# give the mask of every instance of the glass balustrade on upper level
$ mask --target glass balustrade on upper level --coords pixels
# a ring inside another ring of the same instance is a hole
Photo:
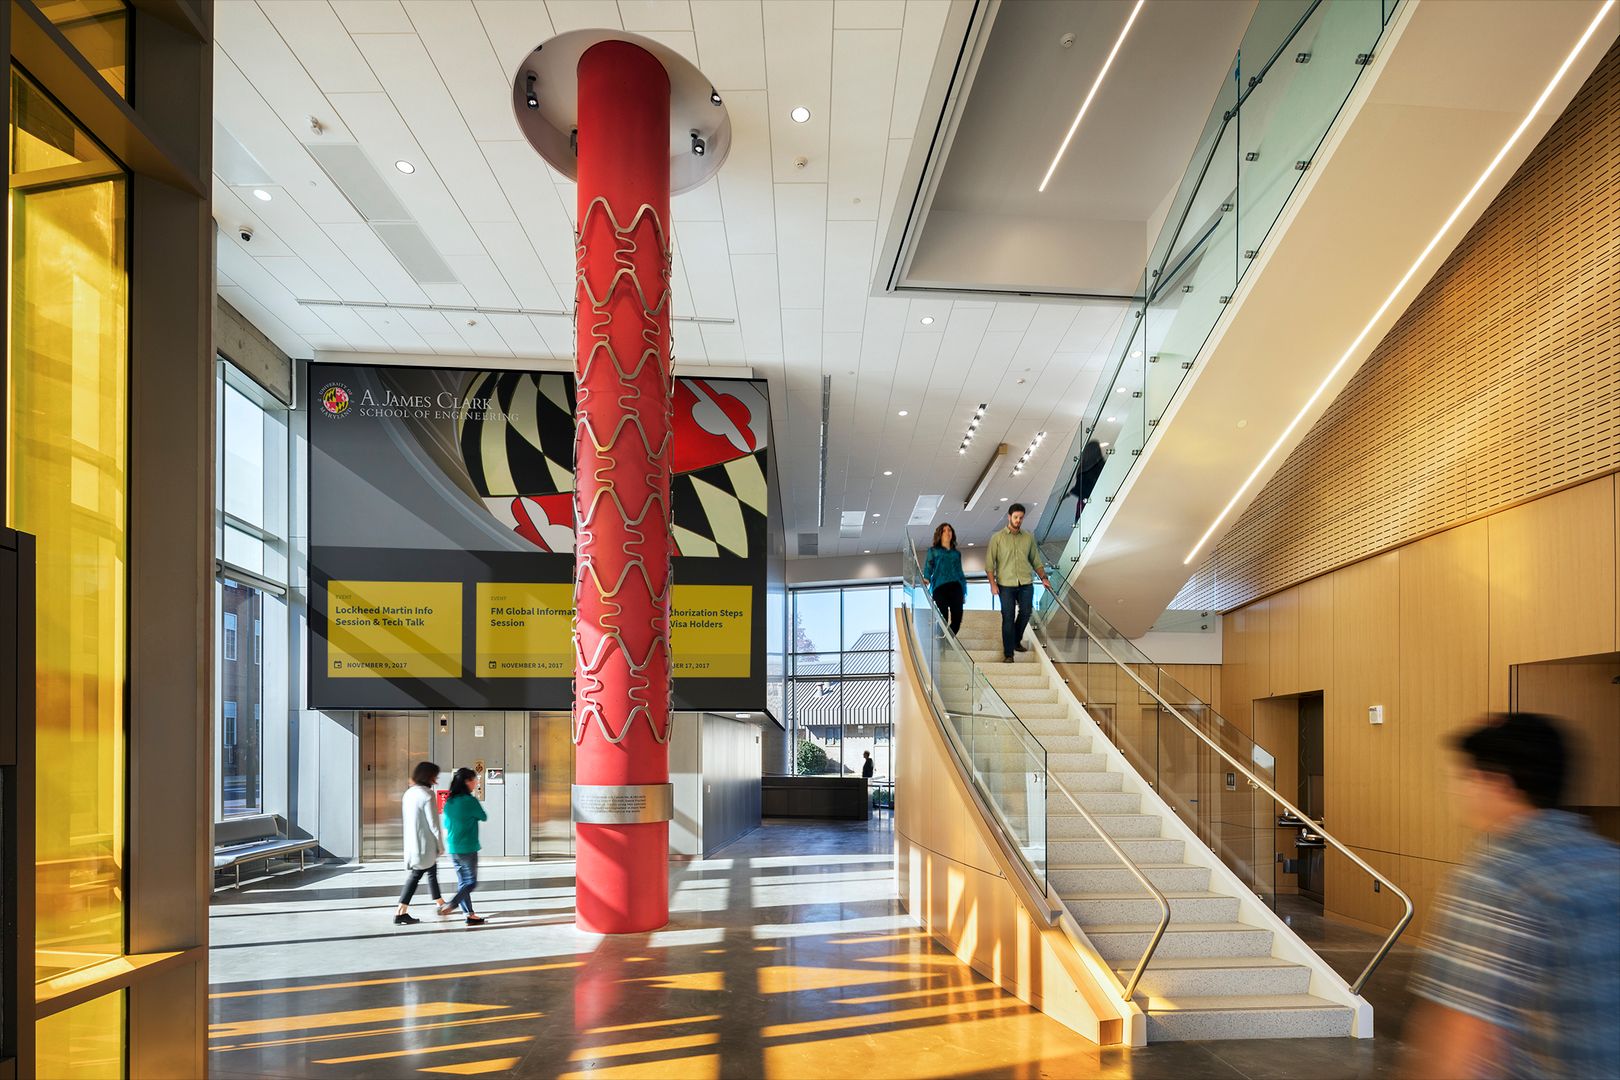
[[[1036,534],[1048,561],[1065,569],[1074,567],[1155,431],[1294,190],[1312,166],[1313,157],[1367,65],[1395,10],[1396,0],[1268,0],[1258,6],[1204,128],[1188,170],[1139,279],[1138,290],[1087,407],[1057,487],[1048,498]]]

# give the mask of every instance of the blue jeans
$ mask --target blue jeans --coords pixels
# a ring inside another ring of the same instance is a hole
[[[478,855],[474,852],[465,854],[451,854],[451,860],[456,870],[459,888],[455,895],[447,902],[446,906],[452,908],[459,906],[470,916],[474,913],[470,898],[471,892],[476,888]]]
[[[1002,620],[1002,640],[1004,657],[1013,657],[1015,646],[1022,641],[1031,617],[1034,592],[1033,583],[1021,585],[1003,585],[998,583]]]

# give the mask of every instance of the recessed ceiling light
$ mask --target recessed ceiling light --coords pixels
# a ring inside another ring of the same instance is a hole
[[[885,470],[883,473],[884,476],[892,476],[894,471],[890,470]]]
[[[1121,393],[1127,392],[1128,388],[1127,386],[1121,385],[1117,387],[1116,392]]]
[[[897,416],[904,417],[908,416],[908,410],[899,410]]]
[[[270,202],[273,196],[266,190],[256,188],[251,192],[255,197],[261,201]]]
[[[1132,358],[1139,358],[1142,354],[1140,350],[1135,350],[1130,353]]]
[[[812,117],[809,109],[803,106],[797,106],[792,109],[790,113],[791,118],[796,122],[801,124],[806,122]]]
[[[967,546],[972,547],[976,546],[977,545],[973,542],[969,542]]]
[[[1008,497],[1003,497],[999,501],[1004,502],[1010,501]]]
[[[734,713],[734,717],[738,719],[747,719],[751,714],[744,712],[737,712],[739,713]]]
[[[1110,444],[1106,441],[1102,441],[1099,445],[1104,448],[1108,447]]]
[[[415,167],[411,162],[404,160],[396,160],[395,165],[396,169],[404,174],[411,174],[415,172]]]
[[[874,518],[881,518],[881,513],[874,512],[871,516]]]
[[[872,550],[868,549],[864,549],[863,552],[865,554],[870,554]]]
[[[933,324],[935,320],[932,316],[923,316],[920,320],[921,324],[925,326],[929,326]]]
[[[1112,423],[1116,421],[1116,417],[1112,416],[1106,417],[1106,422]]]

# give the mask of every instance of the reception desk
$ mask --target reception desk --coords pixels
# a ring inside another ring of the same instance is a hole
[[[763,817],[809,818],[864,820],[868,818],[870,805],[867,780],[857,777],[777,775],[761,777],[761,813]]]

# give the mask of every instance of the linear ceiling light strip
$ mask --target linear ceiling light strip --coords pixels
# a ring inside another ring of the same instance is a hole
[[[1327,375],[1183,560],[1184,565],[1190,564],[1204,546],[1332,383],[1363,341],[1383,316],[1531,124],[1615,4],[1617,0],[1607,0],[1598,12],[1524,118],[1446,220],[1338,360]]]
[[[822,381],[821,417],[819,435],[818,479],[818,524],[825,524],[826,514],[825,509],[827,485],[831,391],[832,376],[824,375]]]
[[[1038,192],[1044,192],[1104,79],[1146,0],[1137,0],[1125,24],[1077,113],[1038,188]]]
[[[419,304],[361,301],[337,301],[301,298],[296,300],[299,305],[307,307],[356,308],[380,310],[423,311],[458,314],[535,316],[573,318],[573,311],[545,309],[467,306],[462,305]],[[705,324],[734,325],[735,319],[722,317],[687,316],[671,315],[674,321]]]

